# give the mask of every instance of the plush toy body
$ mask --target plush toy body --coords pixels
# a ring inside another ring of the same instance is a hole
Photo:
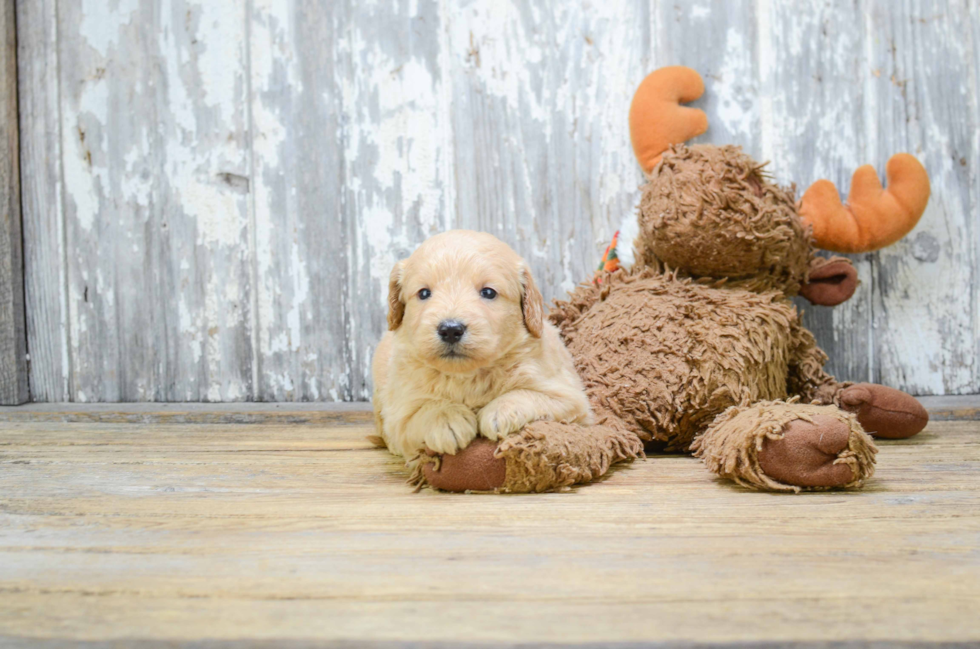
[[[791,298],[799,293],[816,304],[835,305],[850,297],[858,281],[848,259],[816,257],[814,243],[826,249],[850,252],[872,250],[898,240],[914,226],[928,199],[928,178],[914,157],[898,155],[889,162],[887,192],[864,167],[856,174],[848,207],[822,181],[809,190],[798,207],[792,190],[772,184],[761,167],[735,147],[679,144],[707,128],[703,112],[677,105],[704,92],[699,75],[686,68],[665,68],[650,75],[639,88],[629,115],[636,154],[647,175],[629,256],[610,248],[595,282],[582,285],[554,307],[549,317],[559,327],[585,385],[598,426],[571,431],[559,424],[539,421],[499,446],[480,444],[421,468],[419,480],[444,489],[544,490],[592,479],[614,462],[634,458],[636,449],[622,443],[624,432],[657,449],[695,453],[712,472],[751,487],[779,491],[859,486],[873,473],[875,446],[867,432],[894,439],[919,433],[927,421],[926,412],[912,396],[880,385],[839,383],[822,369],[827,358],[801,323]],[[584,439],[592,451],[590,471],[564,471],[566,478],[528,479],[545,463],[572,459]],[[565,448],[547,459],[522,441],[530,435],[540,448]],[[502,478],[492,484],[474,480],[494,465]],[[507,454],[508,441],[522,449],[522,469]],[[616,270],[619,259],[632,256],[632,267]]]

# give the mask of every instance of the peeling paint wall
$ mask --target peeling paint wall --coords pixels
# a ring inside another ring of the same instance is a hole
[[[589,275],[614,229],[635,207],[642,178],[632,158],[625,114],[633,91],[646,72],[665,64],[689,64],[704,75],[711,130],[700,141],[741,144],[779,179],[803,187],[824,176],[846,189],[852,170],[868,161],[881,169],[891,153],[907,149],[921,158],[933,176],[933,199],[919,229],[888,251],[853,257],[864,282],[854,300],[834,310],[807,307],[806,319],[831,357],[830,369],[843,379],[878,381],[920,394],[980,393],[980,304],[978,300],[980,181],[980,6],[973,1],[771,0],[548,2],[537,0],[299,2],[295,0],[17,0],[26,281],[32,394],[39,401],[111,401],[358,400],[370,398],[370,353],[384,329],[388,270],[427,236],[454,226],[487,230],[510,242],[529,261],[547,298],[559,297]]]

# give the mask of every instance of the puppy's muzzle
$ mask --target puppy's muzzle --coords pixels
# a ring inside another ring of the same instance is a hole
[[[446,344],[453,345],[459,342],[466,332],[466,325],[456,320],[445,320],[440,322],[437,328],[437,332],[441,340]]]

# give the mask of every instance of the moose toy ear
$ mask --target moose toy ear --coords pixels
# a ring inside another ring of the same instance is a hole
[[[521,302],[524,324],[531,335],[537,338],[541,337],[543,329],[543,298],[534,281],[530,271],[525,267],[521,268]]]
[[[800,294],[813,304],[824,306],[835,306],[848,300],[854,293],[859,283],[856,270],[850,260],[840,257],[834,257],[829,259],[819,258],[814,259],[810,266],[807,282],[800,288]]]
[[[691,68],[680,66],[669,66],[654,71],[643,80],[634,95],[629,112],[630,135],[635,155],[644,172],[649,174],[660,160],[662,155],[670,146],[682,143],[707,131],[708,123],[706,114],[701,110],[680,105],[697,99],[704,93],[704,83],[699,74]]]
[[[404,267],[404,262],[400,261],[396,263],[391,272],[389,283],[388,306],[388,329],[392,331],[397,329],[400,325],[403,319],[405,308],[405,304],[402,297],[402,289],[401,284]]]

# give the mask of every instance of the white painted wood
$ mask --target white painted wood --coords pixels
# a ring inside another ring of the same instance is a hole
[[[385,4],[355,4],[347,26],[347,39],[340,42],[341,54],[348,62],[348,76],[344,81],[343,171],[345,187],[342,211],[347,230],[345,303],[347,310],[346,342],[349,346],[348,384],[345,398],[370,399],[370,361],[373,348],[385,329],[389,273],[395,261],[406,256],[427,237],[456,225],[454,142],[450,114],[456,94],[449,71],[455,55],[448,50],[449,8],[433,0],[399,0]]]
[[[978,258],[978,174],[980,170],[980,149],[977,145],[980,117],[976,55],[975,26],[980,9],[975,2],[940,0],[896,2],[881,0],[870,4],[866,12],[866,30],[869,36],[868,66],[872,69],[865,91],[873,100],[874,112],[867,123],[874,163],[882,170],[889,154],[900,149],[917,154],[931,174],[932,198],[919,226],[911,235],[894,246],[877,253],[873,303],[875,375],[882,383],[901,386],[915,393],[938,394],[977,393],[980,389],[980,322]]]
[[[450,40],[457,210],[456,226],[490,231],[505,240],[527,259],[546,298],[561,297],[578,283],[591,277],[603,248],[624,216],[635,211],[642,176],[632,156],[626,117],[632,92],[650,67],[649,7],[646,2],[617,1],[591,4],[531,2],[500,2],[492,0],[455,7],[451,20]]]
[[[249,181],[246,23],[243,4],[235,0],[165,1],[147,3],[133,1],[58,3],[61,138],[72,399],[77,401],[234,400],[250,397],[252,372],[248,192]]]
[[[719,144],[739,144],[753,157],[763,158],[761,116],[762,101],[760,79],[759,24],[766,3],[755,0],[708,0],[680,3],[669,0],[654,0],[654,61],[651,69],[668,65],[685,65],[698,71],[705,81],[705,95],[692,105],[705,110],[709,118],[709,132],[692,141]]]
[[[344,83],[351,77],[348,61],[342,54],[346,17],[341,3],[308,4],[277,1],[253,3],[249,18],[251,61],[252,180],[254,219],[251,236],[254,250],[254,388],[248,397],[263,400],[350,400],[351,353],[347,335],[348,313],[348,225],[344,210],[346,185],[342,141],[345,126]]]
[[[111,2],[18,1],[22,122],[26,288],[32,383],[37,400],[358,400],[370,397],[370,353],[383,328],[389,267],[431,234],[454,226],[490,230],[526,256],[548,299],[587,279],[617,225],[635,209],[642,177],[631,155],[626,116],[632,92],[646,73],[659,65],[688,64],[703,74],[711,129],[701,141],[742,144],[751,155],[770,160],[776,179],[801,186],[828,176],[846,193],[853,169],[868,161],[882,170],[889,154],[906,148],[920,156],[933,176],[934,197],[923,223],[909,239],[887,252],[854,257],[864,283],[850,303],[832,310],[807,307],[807,321],[831,356],[830,369],[841,379],[876,380],[921,394],[980,392],[980,306],[978,278],[980,7],[955,0],[838,3],[771,0],[615,0],[593,3],[506,0],[313,3],[290,0],[123,0]]]

